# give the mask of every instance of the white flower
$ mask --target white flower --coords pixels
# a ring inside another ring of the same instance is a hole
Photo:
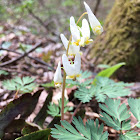
[[[81,29],[79,28],[81,32],[82,35],[81,40],[79,43],[79,45],[84,47],[84,46],[89,44],[93,42],[93,41],[94,40],[90,39],[90,30],[88,22],[86,19],[83,19],[82,21],[82,25]]]
[[[54,82],[55,86],[59,87],[62,83],[62,79],[61,70],[61,63],[59,62],[55,73],[54,76]]]
[[[77,55],[75,54],[80,52],[80,46],[78,46],[70,44],[68,54],[71,55]],[[60,34],[61,39],[66,50],[67,50],[69,41],[67,39],[63,34]]]
[[[67,55],[66,57],[66,54],[63,54],[62,59],[64,69],[67,75],[68,75],[67,78],[74,79],[75,79],[75,78],[80,76],[81,62],[81,57],[79,53],[77,53],[75,57],[74,64],[70,64],[70,60],[69,62]]]
[[[100,23],[91,10],[89,6],[88,6],[86,2],[84,2],[85,8],[87,11],[90,24],[94,34],[97,35],[101,34],[103,32],[103,28]]]
[[[80,35],[80,31],[78,29],[77,25],[76,25],[74,17],[72,17],[74,16],[70,17],[70,29],[72,36],[72,41],[74,45],[79,46],[79,43],[81,39]]]

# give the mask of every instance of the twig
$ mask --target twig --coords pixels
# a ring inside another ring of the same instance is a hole
[[[28,56],[27,57],[38,62],[39,63],[48,67],[54,71],[55,71],[55,69],[47,63],[37,58],[35,58],[31,56],[26,55]],[[0,48],[0,50],[4,50],[10,52],[16,53],[17,54],[21,55],[23,54],[16,51],[10,49]]]
[[[47,28],[44,22],[40,17],[36,16],[30,8],[26,7],[25,7],[31,16],[37,20],[40,24],[41,25],[45,28],[46,32],[47,30]],[[20,3],[23,3],[21,2],[23,1],[19,0]]]
[[[94,11],[95,16],[96,15],[100,4],[101,0],[97,0],[96,5]]]
[[[8,68],[0,67],[0,70],[3,70],[9,72],[17,73],[21,73],[25,75],[29,75],[30,73],[26,71],[27,72],[23,71],[19,71],[15,69]]]
[[[42,42],[38,42],[40,43],[36,43],[33,48],[28,51],[29,52],[26,52],[20,56],[12,60],[10,60],[1,64],[0,63],[0,67],[2,67],[8,65],[9,65],[18,61],[26,56],[35,50],[42,45]]]
[[[76,114],[78,111],[78,110],[82,104],[82,102],[80,102],[72,115],[71,119],[70,120],[70,125],[72,122],[73,118]]]
[[[27,7],[26,8],[30,15],[34,18],[45,28],[46,32],[47,32],[47,27],[42,19],[35,15],[32,10]]]

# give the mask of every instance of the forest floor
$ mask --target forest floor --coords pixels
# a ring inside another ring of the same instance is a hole
[[[16,77],[16,76],[21,77],[29,76],[30,77],[35,78],[35,82],[38,84],[43,84],[50,83],[53,79],[54,73],[58,63],[61,59],[62,54],[65,52],[63,45],[59,41],[59,37],[56,36],[51,38],[44,38],[34,35],[29,32],[27,28],[21,26],[17,27],[13,27],[7,24],[5,24],[1,30],[0,28],[0,35],[1,33],[0,42],[0,82],[0,111],[2,111],[5,106],[15,98],[15,92],[7,90],[2,86],[2,81]],[[95,104],[95,98],[89,103],[82,104],[79,108],[80,111],[84,108],[85,112],[84,121],[85,123],[87,119],[94,119],[99,118],[99,112],[98,103]],[[82,70],[87,70],[91,72],[93,79],[97,73],[102,69],[99,68],[95,68],[92,62],[88,60],[88,53],[89,49],[83,49],[82,62]],[[48,93],[44,88],[37,105],[35,109],[31,115],[25,120],[32,122],[36,115],[42,107],[46,97],[48,96]],[[136,82],[133,86],[129,87],[133,93],[131,95],[123,98],[119,97],[122,103],[127,103],[127,97],[140,97],[140,82]],[[66,89],[69,100],[69,106],[76,108],[80,102],[77,100],[73,100],[74,96],[73,95],[76,89],[75,87],[71,89],[70,88]],[[57,100],[61,98],[61,89],[53,89],[53,96],[52,101],[57,104]],[[115,140],[118,134],[118,131],[116,131],[110,127],[106,126],[105,125],[105,129],[110,133],[109,138]],[[71,113],[65,113],[65,120],[70,121],[72,116]],[[50,116],[46,118],[46,124],[53,120]],[[136,123],[135,117],[131,114],[132,121],[132,125]],[[6,72],[7,73],[2,73],[2,70]],[[33,93],[39,89],[38,87]],[[136,130],[136,131],[140,133],[140,130]],[[17,97],[21,96],[19,93]]]

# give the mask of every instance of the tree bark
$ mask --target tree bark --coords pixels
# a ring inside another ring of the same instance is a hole
[[[90,58],[93,59],[94,57],[94,63],[95,65],[100,64],[108,64],[113,65],[119,62],[126,62],[127,66],[131,67],[131,71],[132,69],[134,71],[137,66],[140,66],[140,0],[116,0],[116,1],[112,9],[105,22],[104,27],[104,32],[99,36],[95,39],[95,42],[90,52]]]

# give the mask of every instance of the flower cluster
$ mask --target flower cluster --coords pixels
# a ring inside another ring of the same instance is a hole
[[[86,2],[84,2],[85,8],[87,12],[89,21],[89,23],[88,22],[86,19],[83,19],[82,22],[82,27],[77,26],[77,25],[73,16],[71,17],[70,18],[70,29],[72,38],[68,41],[64,34],[60,34],[60,37],[64,46],[68,53],[66,56],[66,54],[63,54],[62,58],[63,68],[65,71],[67,75],[67,78],[74,79],[80,76],[81,60],[81,56],[80,47],[83,47],[93,42],[92,38],[91,40],[90,37],[90,29],[89,24],[90,22],[90,25],[94,34],[96,35],[100,35],[103,31],[103,29],[100,23],[95,16]],[[59,61],[58,66],[54,75],[54,80],[55,86],[60,86],[62,83],[61,67],[61,63]],[[73,56],[74,56],[74,62],[70,59],[69,59],[67,55]]]

